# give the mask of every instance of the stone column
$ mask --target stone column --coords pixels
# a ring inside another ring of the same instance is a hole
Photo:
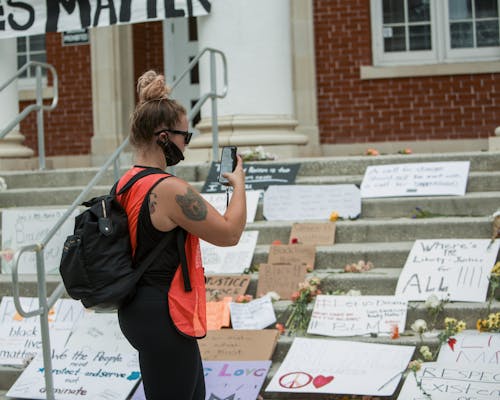
[[[32,157],[35,152],[27,147],[22,144],[25,138],[19,131],[19,124],[0,141],[0,168],[7,162],[1,159]],[[19,102],[17,82],[15,81],[0,92],[0,128],[2,129],[14,120],[19,113]],[[2,57],[0,64],[0,85],[2,85],[13,76],[14,76],[17,70],[17,47],[15,38],[9,38],[5,39],[0,39],[0,53]],[[36,125],[33,128],[33,136],[37,134]]]
[[[276,154],[281,158],[299,156],[299,146],[307,143],[307,136],[295,132],[297,121],[294,111],[292,65],[291,21],[289,0],[213,0],[210,15],[198,17],[199,39],[200,51],[206,47],[212,47],[225,52],[228,65],[228,95],[218,102],[219,146],[228,145],[236,145],[242,150],[262,145],[265,151]],[[192,141],[188,155],[194,155],[198,148],[197,158],[211,159],[212,131],[211,122],[211,109],[209,103],[202,108],[202,120],[197,126],[201,134]],[[210,71],[208,67],[208,56],[200,63],[200,95],[204,94],[210,90]],[[222,88],[222,73],[217,73],[218,86]]]
[[[134,94],[133,59],[132,25],[115,26],[94,28],[90,30],[91,50],[91,65],[94,135],[91,140],[91,146],[92,164],[97,165],[102,165],[129,134],[129,117],[133,109],[135,101]]]

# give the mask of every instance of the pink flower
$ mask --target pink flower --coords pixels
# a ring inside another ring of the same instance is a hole
[[[277,323],[275,326],[275,327],[279,332],[280,334],[284,334],[285,332],[285,328],[283,324],[281,323]]]
[[[274,240],[272,243],[272,245],[280,245],[283,243],[279,240]]]

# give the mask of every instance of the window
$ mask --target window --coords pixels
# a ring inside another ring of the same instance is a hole
[[[18,70],[28,62],[33,61],[46,62],[45,34],[40,35],[36,35],[24,37],[17,37],[17,64]],[[34,86],[35,82],[36,74],[35,68],[28,68],[20,78],[19,82],[21,86]],[[42,74],[45,79],[46,70],[42,68]]]
[[[500,45],[499,18],[500,0],[371,0],[372,41],[374,65],[393,65],[430,64],[452,62],[492,61],[500,59]]]

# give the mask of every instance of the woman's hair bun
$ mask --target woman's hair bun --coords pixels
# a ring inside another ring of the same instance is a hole
[[[170,92],[170,88],[165,84],[165,79],[163,74],[159,74],[152,70],[149,70],[139,77],[137,84],[137,93],[139,98],[139,102],[141,103],[153,100],[158,100],[164,98],[168,96]]]

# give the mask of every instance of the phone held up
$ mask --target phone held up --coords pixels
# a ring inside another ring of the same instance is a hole
[[[225,172],[229,173],[233,172],[236,167],[237,161],[237,146],[224,146],[222,149],[220,167],[219,173],[218,182],[224,185],[228,185],[229,181],[223,175]]]

